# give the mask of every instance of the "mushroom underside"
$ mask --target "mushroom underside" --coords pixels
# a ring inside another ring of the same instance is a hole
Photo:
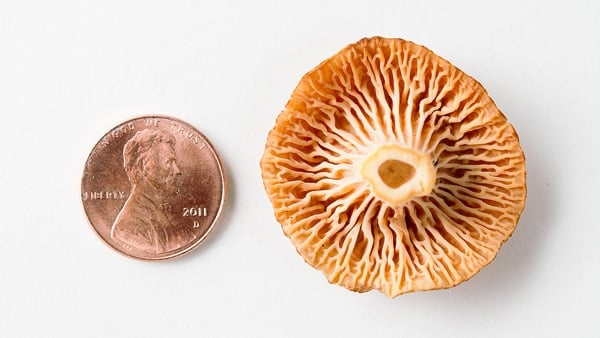
[[[304,76],[269,134],[261,165],[263,180],[277,219],[299,253],[309,264],[322,271],[329,281],[355,291],[379,290],[392,297],[407,292],[451,287],[468,279],[493,259],[502,244],[513,232],[523,207],[526,193],[524,157],[516,133],[479,83],[424,47],[399,39],[370,38],[349,46]]]

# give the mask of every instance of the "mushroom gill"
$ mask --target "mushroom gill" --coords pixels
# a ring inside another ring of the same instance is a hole
[[[478,82],[426,48],[404,40],[373,37],[350,45],[309,72],[301,80],[268,136],[261,164],[264,185],[283,230],[307,263],[322,271],[330,282],[359,292],[377,289],[392,297],[408,292],[451,287],[468,279],[494,259],[500,247],[512,234],[524,206],[526,194],[524,157],[516,132]]]

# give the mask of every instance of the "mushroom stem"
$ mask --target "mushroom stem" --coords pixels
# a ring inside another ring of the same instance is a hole
[[[395,145],[385,145],[378,148],[362,163],[361,174],[364,179],[368,181],[374,194],[381,199],[393,205],[400,205],[410,200],[415,197],[429,195],[433,189],[436,178],[434,166],[430,158],[427,154],[423,154],[409,148],[405,148]]]

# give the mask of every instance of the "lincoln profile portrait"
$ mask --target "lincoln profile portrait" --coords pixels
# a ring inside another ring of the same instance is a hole
[[[123,164],[132,188],[129,196],[116,218],[111,229],[112,238],[137,249],[153,253],[163,253],[179,248],[193,239],[194,234],[190,228],[172,224],[170,215],[172,211],[167,199],[179,193],[179,183],[182,173],[178,165],[175,149],[175,138],[168,133],[158,130],[146,129],[136,133],[125,145],[123,149]]]

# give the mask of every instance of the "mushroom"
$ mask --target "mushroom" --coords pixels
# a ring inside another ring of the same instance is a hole
[[[269,134],[260,164],[265,188],[284,232],[307,263],[322,271],[329,281],[360,293],[376,288],[391,298],[408,292],[452,287],[470,278],[493,260],[502,244],[512,235],[524,206],[526,195],[525,160],[516,132],[478,82],[425,47],[404,40],[374,37],[364,39],[348,46],[316,67],[302,78]]]

